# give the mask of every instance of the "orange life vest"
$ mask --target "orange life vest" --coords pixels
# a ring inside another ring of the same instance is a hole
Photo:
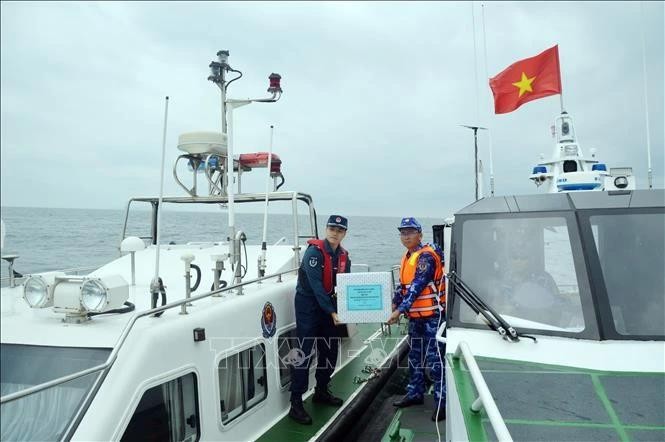
[[[424,253],[428,253],[434,258],[435,264],[435,270],[433,280],[422,291],[416,298],[408,312],[409,318],[426,318],[434,316],[445,302],[445,294],[444,265],[438,253],[429,245],[425,245],[424,247],[412,253],[408,260],[406,252],[402,259],[400,269],[400,280],[402,297],[405,297],[415,277],[419,257]]]
[[[331,294],[334,288],[333,279],[333,269],[332,256],[327,252],[324,240],[316,239],[312,239],[307,241],[308,244],[317,248],[322,254],[324,259],[323,268],[323,285],[326,293]],[[337,273],[345,273],[348,259],[348,252],[340,246],[338,246],[340,251],[338,255],[337,269]]]

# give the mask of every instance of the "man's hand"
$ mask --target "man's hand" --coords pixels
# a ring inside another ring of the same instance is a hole
[[[334,324],[334,325],[338,325],[342,324],[339,320],[338,316],[336,312],[334,312],[330,314],[333,320]]]
[[[386,322],[387,324],[391,325],[397,323],[399,319],[400,314],[401,314],[399,310],[394,310]]]

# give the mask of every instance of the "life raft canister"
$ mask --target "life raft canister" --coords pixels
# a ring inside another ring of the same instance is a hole
[[[258,152],[254,153],[250,153],[240,154],[237,161],[243,166],[251,169],[256,168],[268,167],[268,162],[270,154],[267,152]],[[270,171],[271,175],[281,173],[281,164],[282,162],[278,155],[273,153],[270,163],[271,170]]]
[[[405,253],[402,259],[400,269],[400,283],[402,296],[405,297],[415,277],[419,257],[424,253],[428,253],[434,258],[435,264],[435,270],[433,279],[416,298],[408,312],[409,318],[426,318],[434,316],[445,302],[445,293],[444,266],[438,253],[430,245],[426,245],[415,252],[407,259],[407,254]]]
[[[333,279],[333,268],[332,257],[326,250],[324,240],[316,239],[311,239],[306,242],[312,246],[316,247],[322,254],[324,258],[323,269],[323,282],[324,288],[327,294],[332,294],[334,288]],[[338,271],[337,273],[345,273],[348,259],[348,252],[340,246],[338,246],[340,250],[338,257],[337,267]]]

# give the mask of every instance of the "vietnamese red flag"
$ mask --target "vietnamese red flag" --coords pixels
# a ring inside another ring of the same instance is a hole
[[[517,61],[488,81],[494,95],[495,109],[496,114],[512,112],[523,104],[533,100],[561,93],[562,89],[561,85],[558,44],[536,56]]]

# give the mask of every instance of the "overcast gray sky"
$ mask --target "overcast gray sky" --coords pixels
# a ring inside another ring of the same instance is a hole
[[[122,209],[128,197],[158,195],[164,95],[171,96],[168,128],[166,193],[182,195],[170,176],[179,132],[219,129],[219,90],[207,80],[209,63],[219,49],[231,50],[230,64],[245,75],[229,89],[231,98],[263,97],[271,71],[282,74],[283,98],[276,104],[254,104],[236,111],[236,153],[267,150],[270,123],[276,126],[274,151],[282,157],[287,188],[311,194],[320,213],[338,212],[351,215],[373,215],[445,217],[473,200],[473,134],[459,125],[477,122],[492,127],[496,194],[535,193],[537,189],[527,178],[540,153],[549,156],[553,146],[549,128],[560,109],[558,96],[532,101],[512,113],[494,116],[483,60],[480,3],[475,2],[479,101],[475,101],[472,13],[471,2],[219,3],[207,2],[65,3],[1,2],[1,205]],[[639,2],[534,2],[490,3],[485,6],[488,76],[493,76],[512,63],[559,44],[565,107],[574,117],[579,141],[587,153],[592,146],[609,166],[633,166],[639,188],[645,188],[647,164],[641,30],[645,30],[651,147],[655,187],[663,187],[664,23],[662,2],[645,3],[642,19]],[[247,178],[245,190],[264,190],[263,172]],[[488,172],[489,159],[487,134],[480,133],[480,156]]]

